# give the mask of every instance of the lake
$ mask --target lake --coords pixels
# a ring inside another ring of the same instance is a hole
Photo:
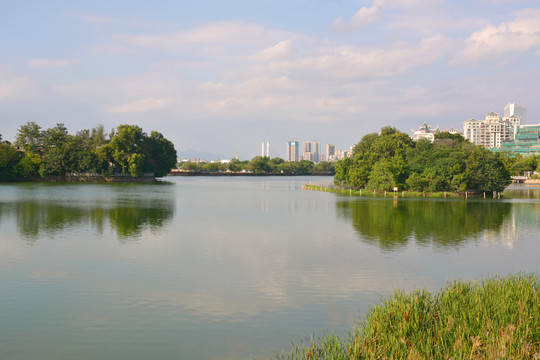
[[[163,184],[0,184],[0,359],[252,359],[268,359],[305,335],[320,335],[325,331],[347,333],[372,305],[396,289],[428,288],[435,291],[452,279],[475,280],[491,275],[540,271],[540,189],[522,186],[507,188],[502,199],[418,199],[353,197],[329,193],[302,190],[302,184],[332,181],[327,177],[168,177]]]

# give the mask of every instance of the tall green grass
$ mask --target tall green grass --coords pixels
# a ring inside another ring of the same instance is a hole
[[[396,291],[393,296],[374,306],[354,332],[345,337],[334,334],[330,334],[317,338],[306,338],[299,344],[293,344],[290,350],[276,355],[276,359],[330,359],[334,360],[347,359],[445,359],[540,359],[540,275],[512,275],[502,278],[494,277],[478,282],[468,282],[456,281],[450,283],[438,293],[432,293],[425,290],[418,290],[408,293]]]

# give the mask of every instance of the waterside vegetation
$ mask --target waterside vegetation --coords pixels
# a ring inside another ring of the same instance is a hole
[[[229,175],[334,175],[335,171],[333,162],[325,162],[314,163],[305,159],[297,162],[286,162],[280,157],[271,158],[266,156],[256,156],[248,161],[241,161],[234,159],[227,163],[212,162],[203,164],[188,161],[180,165],[181,171],[174,173],[178,175],[210,175],[214,174]]]
[[[461,135],[445,132],[437,134],[433,143],[425,139],[413,141],[410,136],[391,127],[383,127],[379,133],[366,134],[354,148],[352,156],[336,163],[335,185],[349,189],[364,189],[374,191],[391,191],[395,188],[425,193],[448,192],[500,192],[511,183],[511,167],[517,161],[507,154],[494,153],[481,146],[475,145],[465,140]]]
[[[540,359],[540,274],[528,275],[519,274],[502,278],[494,277],[478,282],[453,281],[436,293],[423,290],[417,290],[410,292],[396,291],[393,295],[373,307],[350,335],[345,337],[334,334],[325,335],[318,338],[306,338],[298,344],[293,344],[287,354],[284,349],[276,358],[294,360],[307,359],[311,360],[324,359],[342,360],[360,359]]]
[[[17,134],[15,144],[0,141],[0,180],[18,181],[32,179],[50,179],[67,176],[73,174],[86,174],[85,177],[115,177],[126,176],[134,178],[139,178],[146,174],[157,177],[166,176],[176,165],[176,151],[173,144],[160,133],[153,130],[148,136],[140,127],[133,125],[121,125],[107,134],[101,125],[89,130],[82,130],[73,135],[69,134],[66,127],[60,123],[52,128],[44,130],[36,122],[29,122],[20,127]]]

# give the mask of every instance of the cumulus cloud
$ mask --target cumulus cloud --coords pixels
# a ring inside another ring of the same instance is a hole
[[[167,107],[175,103],[177,99],[169,98],[162,98],[158,99],[152,98],[147,98],[120,105],[107,108],[106,111],[110,113],[127,113],[146,112],[150,111],[157,110]]]
[[[359,48],[350,46],[338,48],[331,48],[318,55],[300,57],[293,61],[278,61],[268,64],[268,71],[275,74],[288,73],[293,77],[298,78],[320,79],[325,78],[331,81],[348,81],[353,82],[362,79],[373,79],[397,76],[417,67],[429,64],[441,57],[451,46],[451,42],[442,35],[437,35],[423,39],[416,45],[404,43],[397,44],[387,48]]]
[[[474,32],[465,42],[462,50],[458,52],[450,64],[457,65],[475,65],[482,62],[505,62],[507,58],[540,47],[540,9],[526,9],[514,13],[515,19],[514,21],[502,23],[498,26],[488,25],[481,30]]]
[[[256,61],[266,61],[280,59],[289,58],[294,55],[295,51],[290,40],[286,40],[280,42],[273,46],[266,48],[262,50],[256,54],[250,57],[251,60]]]
[[[360,29],[370,24],[375,22],[381,18],[382,14],[382,1],[375,0],[371,7],[363,7],[354,14],[350,21],[346,21],[341,18],[338,18],[334,20],[331,26],[331,29],[336,32],[348,32]]]
[[[70,66],[76,64],[81,61],[77,59],[71,59],[49,58],[36,58],[38,59],[33,59],[27,62],[27,65],[32,68],[62,68]]]

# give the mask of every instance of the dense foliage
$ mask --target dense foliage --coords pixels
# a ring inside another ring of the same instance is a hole
[[[121,125],[107,135],[102,125],[90,130],[82,130],[71,136],[63,124],[58,124],[52,128],[44,130],[35,122],[29,122],[19,128],[14,146],[7,142],[0,143],[0,179],[21,179],[35,177],[61,176],[70,173],[93,173],[105,176],[109,176],[117,174],[129,174],[135,178],[146,173],[152,173],[157,177],[166,176],[176,165],[176,151],[173,144],[157,132],[153,130],[148,136],[140,127],[133,125]]]
[[[197,173],[236,173],[245,172],[257,175],[334,175],[334,163],[330,162],[321,162],[314,164],[312,161],[304,160],[297,162],[286,162],[282,159],[277,157],[273,158],[256,156],[249,161],[241,161],[234,159],[227,163],[223,164],[217,162],[205,163],[205,164],[190,162],[184,162],[181,166],[182,170]]]
[[[278,359],[309,359],[314,360],[333,359],[337,360],[366,359],[538,359],[540,355],[540,320],[539,295],[540,275],[511,275],[504,278],[489,278],[480,283],[456,281],[450,283],[438,293],[432,293],[422,289],[407,293],[397,290],[392,297],[373,307],[364,321],[349,338],[343,338],[337,335],[330,335],[315,339],[311,338],[299,345],[293,345],[290,354],[283,353]]]
[[[425,192],[448,191],[460,192],[469,191],[501,192],[511,182],[509,170],[516,160],[503,154],[496,154],[480,146],[473,145],[459,135],[444,133],[437,134],[433,143],[425,139],[414,142],[408,135],[390,127],[384,127],[379,134],[366,134],[354,148],[352,157],[341,161],[336,164],[335,184],[357,189],[362,188],[381,191],[390,190],[397,186],[401,190],[411,190]]]

